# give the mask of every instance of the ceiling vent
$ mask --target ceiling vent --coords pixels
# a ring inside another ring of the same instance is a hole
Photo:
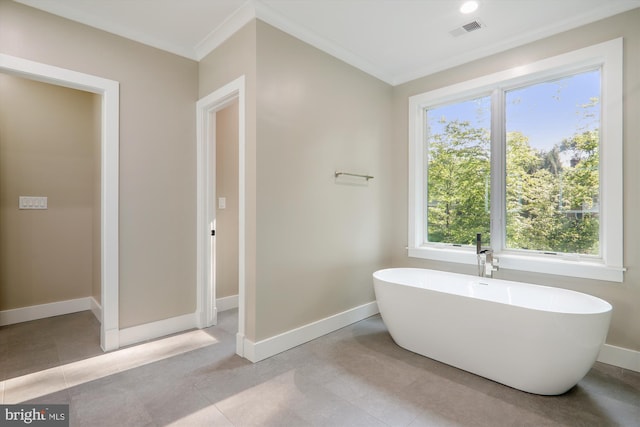
[[[463,25],[450,31],[450,34],[455,37],[456,37],[475,31],[485,27],[484,23],[477,19],[473,21]]]

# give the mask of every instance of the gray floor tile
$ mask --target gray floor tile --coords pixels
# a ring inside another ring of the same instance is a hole
[[[191,419],[190,423],[200,420],[199,422],[210,421],[216,424],[231,424],[218,409],[205,398],[203,394],[192,385],[184,384],[180,384],[175,386],[149,389],[138,397],[153,420],[158,425],[165,425],[173,423],[187,425],[187,419]],[[191,414],[199,413],[198,417],[190,417]]]
[[[217,408],[215,405],[211,404],[211,405],[201,408],[187,414],[181,418],[170,422],[164,419],[156,419],[154,414],[157,425],[173,427],[232,427],[233,425]]]
[[[356,406],[364,410],[368,413],[387,424],[393,426],[408,426],[422,411],[421,405],[412,402],[408,399],[405,399],[403,393],[397,393],[387,389],[381,388],[358,398],[349,400]]]
[[[84,426],[151,426],[155,424],[151,415],[137,395],[135,390],[121,385],[116,382],[107,382],[98,381],[81,386],[82,390],[71,394],[71,425]]]
[[[534,395],[516,390],[402,349],[393,342],[379,316],[372,317],[255,364],[235,355],[235,330],[237,323],[237,310],[219,313],[219,325],[195,333],[178,335],[106,354],[99,351],[99,326],[90,311],[0,328],[0,402],[8,403],[17,400],[42,403],[70,403],[72,426],[307,426],[631,426],[640,425],[640,373],[598,363],[577,386],[562,396],[550,397]]]
[[[32,400],[47,395],[61,391],[66,390],[66,383],[64,378],[64,374],[61,367],[55,367],[5,380],[4,391],[4,400],[6,404],[16,404]]]
[[[69,405],[71,401],[71,397],[66,389],[63,390],[40,396],[27,400],[20,403],[31,404],[65,404]]]
[[[216,369],[207,371],[202,371],[200,377],[194,380],[194,385],[211,403],[217,403],[241,393],[258,385],[259,381],[257,375],[255,375],[255,366],[236,356],[234,356],[227,360],[228,363]]]

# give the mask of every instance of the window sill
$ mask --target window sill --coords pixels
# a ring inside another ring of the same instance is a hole
[[[498,260],[499,269],[515,270],[597,280],[623,283],[625,268],[608,266],[603,263],[595,261],[554,257],[537,256],[506,253],[497,253],[493,256]],[[432,247],[423,246],[416,248],[408,248],[408,257],[427,259],[437,261],[450,262],[475,265],[478,261],[474,251],[466,248]]]

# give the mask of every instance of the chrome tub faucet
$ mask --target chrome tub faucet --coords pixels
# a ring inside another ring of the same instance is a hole
[[[481,277],[492,277],[493,271],[497,271],[497,264],[498,263],[494,262],[493,251],[490,247],[482,247],[482,234],[477,232],[476,239],[476,248],[478,268],[478,275]]]

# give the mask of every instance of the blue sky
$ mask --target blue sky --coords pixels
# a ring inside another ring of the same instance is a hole
[[[600,74],[598,70],[579,74],[553,82],[540,84],[509,92],[506,97],[507,113],[507,132],[519,130],[529,137],[530,145],[535,148],[549,150],[555,144],[579,131],[584,130],[586,126],[591,129],[598,127],[593,118],[584,118],[585,109],[579,106],[589,103],[591,97],[600,97]],[[599,117],[599,104],[591,110]]]
[[[582,73],[551,82],[547,82],[509,91],[506,95],[507,115],[507,132],[518,131],[529,137],[530,145],[538,149],[548,150],[561,141],[586,127],[592,129],[598,126],[594,119],[584,118],[584,109],[581,105],[589,103],[591,97],[600,97],[600,72],[596,70]],[[472,126],[489,128],[489,97],[436,108],[429,111],[431,131],[438,134],[443,127],[435,122],[443,116],[447,122],[456,119],[470,121]],[[598,105],[591,110],[599,117],[601,107]]]

